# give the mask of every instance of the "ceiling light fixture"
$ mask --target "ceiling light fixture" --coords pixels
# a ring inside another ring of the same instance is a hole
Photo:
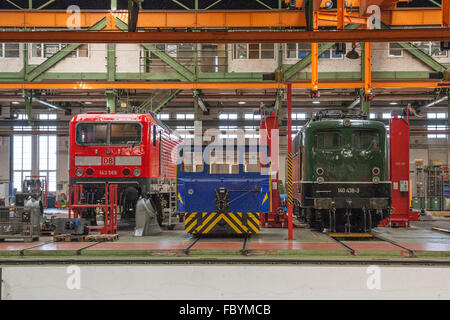
[[[240,105],[243,105],[247,103],[245,101],[241,101],[237,103]]]
[[[360,57],[359,53],[355,50],[356,46],[355,44],[352,44],[352,50],[348,52],[347,51],[346,58],[351,59],[356,59],[360,58]]]
[[[398,105],[398,102],[390,102],[390,105]]]
[[[12,104],[17,105],[21,103],[17,101],[12,101]]]
[[[320,101],[314,101],[311,103],[316,104],[320,104]]]

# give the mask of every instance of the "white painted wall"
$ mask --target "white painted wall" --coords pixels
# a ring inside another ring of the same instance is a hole
[[[140,64],[141,65],[140,57],[141,47],[140,45],[130,44],[116,44],[116,72],[134,72],[136,73],[141,72]]]

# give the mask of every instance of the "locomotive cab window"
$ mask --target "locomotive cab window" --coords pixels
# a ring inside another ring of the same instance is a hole
[[[352,133],[352,143],[355,149],[369,151],[380,151],[379,134],[377,131],[367,130],[359,130]]]
[[[110,144],[113,145],[139,144],[141,141],[141,128],[140,124],[136,123],[111,123],[110,134]]]
[[[107,131],[108,127],[106,123],[97,124],[91,123],[81,124],[81,123],[77,125],[76,134],[76,142],[80,145],[88,144],[92,145],[93,144],[103,145],[107,143]]]
[[[329,132],[325,131],[323,132],[317,132],[314,137],[314,145],[315,149],[324,150],[335,150],[340,148],[342,144],[342,137],[340,133],[338,132]]]

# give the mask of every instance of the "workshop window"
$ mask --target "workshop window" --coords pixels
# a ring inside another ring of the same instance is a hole
[[[48,189],[49,192],[56,192],[56,181],[57,159],[57,139],[56,135],[40,135],[39,138],[39,175],[47,177]]]
[[[9,58],[16,58],[20,56],[20,47],[19,43],[1,43],[0,46],[0,57]]]
[[[305,120],[306,118],[306,113],[292,113],[292,120]],[[287,115],[286,118],[287,120]]]
[[[310,54],[311,50],[311,44],[309,43],[291,43],[286,45],[286,58],[289,59],[301,59],[305,57]]]
[[[303,126],[292,126],[292,131],[296,131],[297,132],[302,130]]]
[[[427,119],[445,119],[447,118],[447,114],[445,113],[427,113]]]
[[[194,114],[192,113],[185,114],[181,113],[182,114],[177,114],[176,117],[177,120],[194,120]]]
[[[397,43],[389,43],[389,50],[388,55],[391,57],[399,57],[403,56],[403,49],[401,45]]]
[[[235,44],[233,47],[234,52],[233,53],[233,59],[250,59],[254,60],[259,59],[264,59],[266,60],[275,58],[274,48],[274,44]]]
[[[31,57],[36,58],[48,58],[52,56],[56,53],[66,48],[67,44],[43,43],[33,43],[31,46]],[[77,49],[70,52],[68,57],[73,58],[85,58],[89,57],[89,44],[81,44]]]
[[[447,55],[446,51],[441,51],[440,48],[440,42],[424,41],[425,42],[418,41],[414,42],[411,43],[423,52],[431,56],[439,57],[443,57],[447,56]]]
[[[183,139],[187,139],[194,138],[194,134],[192,133],[194,130],[194,126],[176,126],[176,133]]]
[[[30,126],[13,126],[13,130],[16,131],[31,131],[32,129],[32,127]],[[16,114],[15,117],[15,119],[21,121],[28,120],[28,118],[27,114]]]
[[[18,192],[22,191],[22,183],[26,176],[31,176],[32,164],[32,135],[15,135],[11,138],[13,138],[13,188],[17,189]]]
[[[261,115],[259,114],[247,113],[244,115],[246,121],[247,120],[254,120],[252,121],[259,120],[257,121],[261,120]]]
[[[219,119],[222,120],[237,120],[237,114],[235,113],[223,113],[219,115]]]
[[[337,53],[335,48],[333,47],[331,47],[323,52],[323,53],[319,55],[319,59],[341,59],[343,58],[343,54],[341,53]]]
[[[158,114],[157,117],[158,119],[163,120],[169,120],[170,118],[170,114],[166,113],[162,114]]]
[[[39,120],[57,120],[57,114],[39,114]],[[55,126],[39,126],[39,130],[44,131],[56,131],[57,127]]]
[[[448,128],[444,125],[428,125],[427,128],[428,131],[446,131],[447,129]],[[446,139],[447,135],[446,133],[431,133],[433,134],[429,134],[426,136],[430,139]]]

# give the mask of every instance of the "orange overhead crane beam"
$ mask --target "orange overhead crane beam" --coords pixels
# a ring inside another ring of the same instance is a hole
[[[139,11],[138,28],[266,28],[289,27],[305,27],[306,23],[304,11],[300,10],[273,10],[241,11],[237,10],[229,11],[217,11],[213,10],[203,11]],[[52,10],[0,10],[0,28],[67,28],[67,20],[72,16],[64,11]],[[442,12],[440,8],[398,8],[381,11],[381,19],[387,26],[407,26],[441,25],[442,17]],[[80,12],[80,28],[88,28],[106,16],[111,15],[126,22],[129,14],[125,11],[84,11]],[[336,10],[320,10],[319,26],[336,26]],[[344,14],[344,22],[353,22],[364,23],[365,19],[356,10],[351,13]]]
[[[287,83],[265,82],[155,82],[119,81],[117,82],[21,82],[16,82],[0,83],[0,90],[41,89],[92,90],[119,89],[182,89],[186,90],[199,89],[286,89]],[[371,88],[434,88],[439,87],[440,82],[432,81],[374,81]],[[348,81],[344,82],[318,82],[318,89],[348,88],[360,88],[364,87],[364,81]],[[312,82],[292,82],[293,89],[312,89]]]
[[[263,31],[233,32],[216,32],[212,31],[198,32],[176,32],[172,31],[164,32],[122,32],[112,31],[108,32],[88,31],[7,31],[0,32],[0,42],[31,42],[52,43],[56,42],[65,43],[187,43],[286,43],[309,42],[364,42],[368,40],[372,42],[424,41],[450,41],[450,28],[430,28],[428,29],[405,29],[337,31],[304,31],[282,32]]]

